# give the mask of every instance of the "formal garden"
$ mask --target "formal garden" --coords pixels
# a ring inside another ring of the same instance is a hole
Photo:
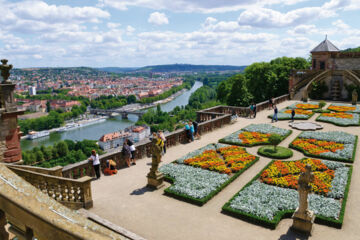
[[[341,228],[343,223],[347,198],[349,192],[352,170],[352,164],[355,158],[358,136],[342,131],[323,131],[322,127],[301,131],[295,134],[289,129],[282,128],[269,124],[250,124],[231,134],[220,139],[218,143],[211,144],[191,152],[169,164],[163,165],[160,170],[172,185],[164,190],[166,195],[188,202],[202,206],[259,160],[264,162],[263,156],[269,159],[265,167],[234,195],[231,199],[225,200],[222,209],[218,209],[223,213],[268,228],[275,229],[281,219],[291,217],[299,204],[298,197],[298,183],[299,177],[305,170],[306,165],[311,166],[311,171],[314,177],[310,184],[311,192],[308,197],[309,209],[315,213],[315,222],[337,228]],[[359,126],[359,107],[345,104],[332,104],[326,109],[322,109],[326,104],[322,102],[311,102],[305,103],[295,102],[280,111],[278,116],[280,120],[291,119],[291,110],[295,110],[295,119],[306,120],[317,114],[315,121],[329,123],[340,127]],[[257,148],[258,156],[248,153],[247,148]],[[292,137],[290,143],[282,146],[277,146],[288,137]],[[293,159],[293,152],[304,155],[304,157]]]

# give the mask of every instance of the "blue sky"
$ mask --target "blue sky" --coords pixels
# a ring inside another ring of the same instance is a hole
[[[102,67],[108,66],[125,67],[179,63],[203,64],[245,65],[260,61],[268,61],[274,58],[283,56],[294,57],[308,57],[309,51],[328,35],[328,39],[341,49],[360,46],[360,0],[354,0],[188,0],[56,0],[30,0],[26,1],[0,0],[0,58],[7,58],[16,67],[58,67],[79,66]]]

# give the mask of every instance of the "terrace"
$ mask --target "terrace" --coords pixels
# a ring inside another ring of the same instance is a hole
[[[146,176],[150,169],[151,158],[145,157],[138,161],[136,166],[122,169],[115,176],[102,176],[101,180],[92,182],[92,191],[93,207],[89,211],[113,223],[137,234],[147,239],[207,239],[211,240],[228,239],[304,239],[289,229],[293,221],[289,218],[282,219],[274,230],[245,221],[225,214],[221,212],[222,207],[241,189],[268,165],[272,159],[260,156],[259,160],[247,169],[232,182],[202,206],[200,206],[165,195],[163,190],[172,185],[166,182],[164,187],[159,190],[153,191],[145,187],[147,182]],[[357,172],[359,167],[359,148],[353,159],[345,159],[346,162],[353,166],[353,171],[349,193],[346,204],[346,210],[341,229],[315,223],[311,239],[339,239],[345,236],[349,239],[357,239],[360,233],[357,220],[360,216],[360,208],[357,200],[360,196],[360,176]],[[273,111],[265,109],[257,113],[256,119],[240,118],[233,124],[221,124],[202,135],[201,139],[192,143],[182,144],[168,148],[167,153],[163,156],[161,166],[166,165],[180,158],[189,153],[212,143],[218,143],[218,140],[251,124],[271,123],[271,119],[267,117]],[[329,118],[327,122],[317,122],[324,127],[318,132],[339,131],[355,135],[360,135],[359,126],[342,126],[337,119],[333,124]],[[291,134],[282,141],[279,146],[288,147],[298,136],[302,131],[290,128],[288,120],[280,120],[271,124],[279,128],[292,130]],[[287,160],[297,160],[307,157],[301,151],[293,150],[293,156]],[[260,146],[244,147],[248,153],[258,156],[257,151]],[[316,113],[305,120],[295,120],[299,121],[314,122],[319,117],[320,113]],[[278,104],[279,110],[295,103],[295,101],[286,101]],[[344,125],[359,125],[358,118],[356,123],[349,124],[346,120]],[[207,118],[204,111],[200,117]],[[330,106],[328,102],[324,109]]]

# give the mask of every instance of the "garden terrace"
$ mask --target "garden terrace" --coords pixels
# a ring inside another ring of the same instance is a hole
[[[259,174],[270,163],[272,159],[261,156],[259,160],[213,197],[201,207],[165,195],[164,190],[172,185],[166,182],[165,187],[155,191],[146,188],[147,181],[146,176],[150,168],[151,158],[147,156],[149,152],[149,143],[142,143],[138,145],[139,155],[143,158],[137,161],[137,165],[122,169],[115,176],[102,176],[100,180],[92,182],[93,207],[89,211],[105,219],[149,239],[207,239],[214,240],[235,238],[239,236],[244,239],[295,239],[299,237],[289,230],[293,221],[289,218],[281,219],[274,231],[250,222],[231,217],[221,212],[222,207],[241,189]],[[251,124],[270,124],[271,120],[266,117],[273,112],[267,109],[267,103],[258,104],[258,113],[255,120],[247,117],[239,118],[234,124],[228,124],[233,110],[246,115],[247,109],[221,106],[201,111],[199,115],[207,116],[211,120],[200,123],[202,138],[191,143],[182,144],[185,139],[185,134],[183,130],[179,130],[168,136],[169,146],[167,153],[163,156],[161,166],[168,164],[191,152],[210,144],[217,143],[219,139],[223,138]],[[313,229],[311,239],[342,239],[345,235],[347,239],[358,239],[360,232],[357,220],[360,216],[360,209],[358,203],[360,196],[360,175],[356,173],[360,167],[359,150],[355,152],[355,162],[347,164],[353,168],[343,221],[341,229],[324,225],[322,221],[318,219]],[[289,121],[280,121],[272,124],[273,126],[294,131],[278,145],[287,148],[302,131],[288,127]],[[343,127],[321,122],[323,129],[318,132],[340,131],[354,135],[360,135],[360,127]],[[64,168],[63,174],[74,177],[79,177],[84,173],[81,167],[71,166]],[[292,161],[302,159],[306,156],[298,150],[293,150],[293,157],[287,159]],[[258,156],[257,151],[260,146],[245,147],[248,153]],[[296,102],[294,101],[286,101],[278,104],[279,109],[284,108]],[[307,120],[300,121],[314,122],[320,113],[316,113]],[[109,158],[116,158],[117,153],[102,156],[103,161]],[[260,111],[259,105],[265,110]],[[121,162],[121,156],[117,161]],[[331,104],[327,103],[326,108]]]

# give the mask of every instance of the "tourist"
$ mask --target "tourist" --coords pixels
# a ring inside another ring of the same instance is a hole
[[[91,161],[96,175],[96,179],[99,179],[100,177],[100,162],[99,157],[95,150],[94,149],[90,152],[92,152],[91,156],[87,159],[90,161]]]
[[[254,118],[256,118],[256,116],[257,108],[255,103],[253,103],[254,109],[253,107],[254,111]]]
[[[250,106],[250,117],[251,119],[254,113],[254,107],[253,102]]]
[[[165,155],[166,151],[166,138],[162,130],[159,130],[159,131],[158,135],[161,140],[162,140],[164,144],[163,148],[163,152]]]
[[[132,165],[136,165],[135,156],[135,151],[136,149],[134,143],[129,139],[127,139],[127,144],[129,145],[131,153],[131,159]]]
[[[194,141],[194,131],[195,133],[194,127],[191,120],[190,122],[189,120],[190,132],[191,141]]]
[[[268,110],[270,110],[273,106],[273,100],[271,97],[269,100],[269,106]]]
[[[277,117],[278,111],[277,107],[274,103],[274,107],[272,108],[274,108],[274,112],[272,120],[273,123],[274,119],[275,119],[277,123],[278,119],[278,115]]]
[[[106,168],[104,170],[104,174],[107,175],[112,175],[117,174],[116,166],[116,162],[111,159],[108,159],[106,162]]]
[[[198,139],[200,139],[200,136],[198,132],[198,122],[197,121],[193,121],[194,131],[194,136]]]
[[[189,143],[190,141],[191,143],[191,137],[190,126],[187,122],[185,125],[185,127],[186,135]]]
[[[292,109],[291,114],[291,118],[292,122],[294,122],[295,110],[296,109]]]
[[[122,153],[128,167],[130,167],[130,165],[131,151],[129,145],[128,146],[127,141],[125,138],[125,141],[123,143]]]

